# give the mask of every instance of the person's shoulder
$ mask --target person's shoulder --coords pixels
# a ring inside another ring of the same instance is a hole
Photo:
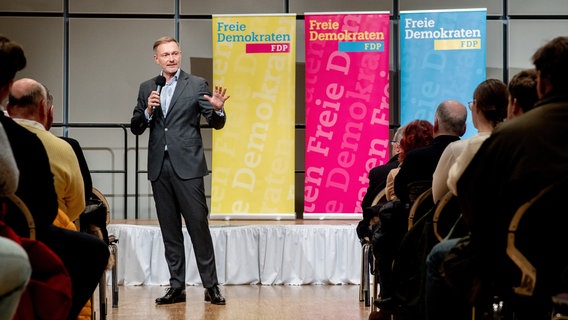
[[[140,88],[143,89],[143,88],[146,89],[154,90],[156,86],[156,83],[155,78],[157,77],[152,77],[154,78],[147,79],[140,83]]]
[[[196,75],[188,73],[182,70],[180,70],[180,73],[179,78],[182,79],[186,79],[190,81],[199,82],[206,82],[206,79],[203,77]]]
[[[432,153],[433,144],[429,144],[429,145],[424,146],[411,150],[406,154],[404,162],[405,160],[406,162],[409,158],[411,159],[416,158],[420,158],[428,155]]]
[[[398,160],[394,160],[396,161],[390,161],[384,164],[376,166],[370,170],[370,175],[377,175],[384,172],[386,174],[392,169],[398,167],[399,163],[398,164]]]
[[[446,154],[459,155],[466,147],[468,143],[468,139],[461,139],[449,143],[444,150],[443,149],[442,155]]]
[[[65,141],[71,145],[74,146],[80,147],[80,143],[75,139],[70,137],[60,136],[59,138],[63,139]]]

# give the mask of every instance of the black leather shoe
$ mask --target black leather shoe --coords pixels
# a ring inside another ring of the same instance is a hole
[[[166,294],[162,297],[160,297],[155,300],[156,304],[170,304],[180,302],[185,302],[186,300],[186,294],[184,289],[180,288],[173,288],[169,287],[171,288],[166,289]]]
[[[205,301],[209,301],[213,304],[220,305],[225,305],[226,302],[224,297],[221,294],[218,286],[216,285],[210,288],[206,288],[205,293]]]

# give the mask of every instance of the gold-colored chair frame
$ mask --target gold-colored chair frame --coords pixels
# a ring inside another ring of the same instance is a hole
[[[428,199],[428,197],[432,197],[432,188],[429,188],[419,195],[413,203],[410,209],[408,219],[408,230],[410,230],[414,224],[414,217],[415,217],[418,210],[424,201]]]
[[[29,209],[25,203],[17,195],[13,194],[14,195],[4,196],[5,199],[7,199],[15,205],[19,210],[25,218],[28,226],[29,234],[29,238],[33,240],[37,239],[36,238],[36,228],[34,219]]]
[[[433,232],[438,241],[442,241],[446,238],[440,234],[438,227],[438,223],[443,212],[447,204],[451,202],[455,197],[451,192],[448,192],[440,199],[436,206],[436,208],[434,214],[432,218],[432,222]],[[454,226],[455,228],[455,223]]]
[[[531,199],[523,204],[518,208],[510,222],[507,240],[507,247],[506,252],[509,257],[520,270],[522,274],[521,278],[521,282],[519,286],[513,288],[515,293],[525,296],[532,296],[535,289],[537,278],[537,272],[535,267],[528,260],[517,248],[515,244],[515,238],[517,229],[522,218],[529,208],[541,197],[552,189],[554,185],[551,185],[542,190],[535,196]]]

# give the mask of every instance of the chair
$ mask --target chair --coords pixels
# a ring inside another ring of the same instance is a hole
[[[512,310],[514,319],[552,319],[568,319],[566,312],[568,285],[568,257],[565,253],[566,249],[566,229],[568,225],[568,215],[566,214],[565,197],[568,191],[568,179],[564,179],[542,189],[536,196],[521,205],[516,211],[509,224],[506,253],[514,265],[508,274],[518,275],[520,270],[519,282],[514,283],[512,289],[512,295],[501,299],[505,305],[509,304]]]
[[[564,294],[559,294],[554,296],[552,299],[553,306],[552,311],[552,316],[551,320],[568,320],[568,294],[566,293],[562,293]]]
[[[18,212],[25,218],[28,229],[28,237],[20,237],[7,225],[3,224],[2,231],[8,233],[3,235],[19,243],[27,253],[33,271],[30,279],[24,292],[20,298],[19,306],[14,319],[48,318],[53,319],[63,318],[67,316],[71,307],[72,295],[71,279],[64,264],[58,256],[48,247],[43,242],[36,240],[36,228],[34,218],[27,205],[16,194],[0,197],[0,205],[3,203],[12,203],[14,212]]]
[[[36,239],[36,229],[34,219],[29,209],[25,203],[24,203],[17,195],[13,194],[11,195],[3,197],[5,198],[14,204],[25,218],[28,226],[29,234],[29,239],[34,240]]]
[[[85,225],[86,220],[81,219],[81,230],[95,235],[99,237],[108,244],[111,255],[111,260],[112,266],[111,270],[112,292],[112,307],[114,308],[118,307],[118,287],[117,282],[118,240],[113,234],[108,234],[106,227],[110,222],[110,206],[105,196],[97,188],[93,187],[92,191],[92,195],[103,204],[106,210],[106,214],[103,222],[101,218],[94,219],[97,221],[89,221],[88,225]],[[107,284],[106,271],[102,276],[99,282],[99,306],[100,318],[101,320],[106,319],[107,309],[107,303],[106,288]],[[92,307],[91,319],[95,319],[96,315]],[[91,300],[91,304],[94,305],[94,296]]]
[[[377,280],[374,265],[374,258],[372,252],[372,245],[370,241],[363,243],[362,247],[361,270],[359,297],[359,301],[363,301],[366,307],[370,306],[376,298],[377,289]],[[372,206],[386,202],[386,193],[384,188],[376,195],[371,204]],[[371,288],[371,275],[373,275],[373,284]]]
[[[438,241],[442,241],[445,239],[459,237],[466,235],[465,227],[461,218],[461,211],[456,197],[451,192],[447,192],[436,204],[436,208],[432,218],[433,233]]]
[[[409,212],[408,221],[408,231],[414,226],[414,222],[418,220],[434,206],[432,195],[432,188],[430,187],[421,193],[413,202]]]

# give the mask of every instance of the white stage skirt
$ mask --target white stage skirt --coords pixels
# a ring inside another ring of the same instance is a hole
[[[257,284],[268,285],[343,284],[360,284],[361,245],[356,234],[355,225],[256,225],[234,226],[210,226],[214,246],[218,279],[221,284],[228,285]],[[169,285],[169,271],[165,260],[163,243],[159,226],[119,224],[112,224],[107,227],[109,232],[119,238],[118,249],[117,279],[119,284],[128,285]],[[183,227],[186,255],[186,285],[200,285],[201,281],[196,266],[195,257],[188,231]]]

